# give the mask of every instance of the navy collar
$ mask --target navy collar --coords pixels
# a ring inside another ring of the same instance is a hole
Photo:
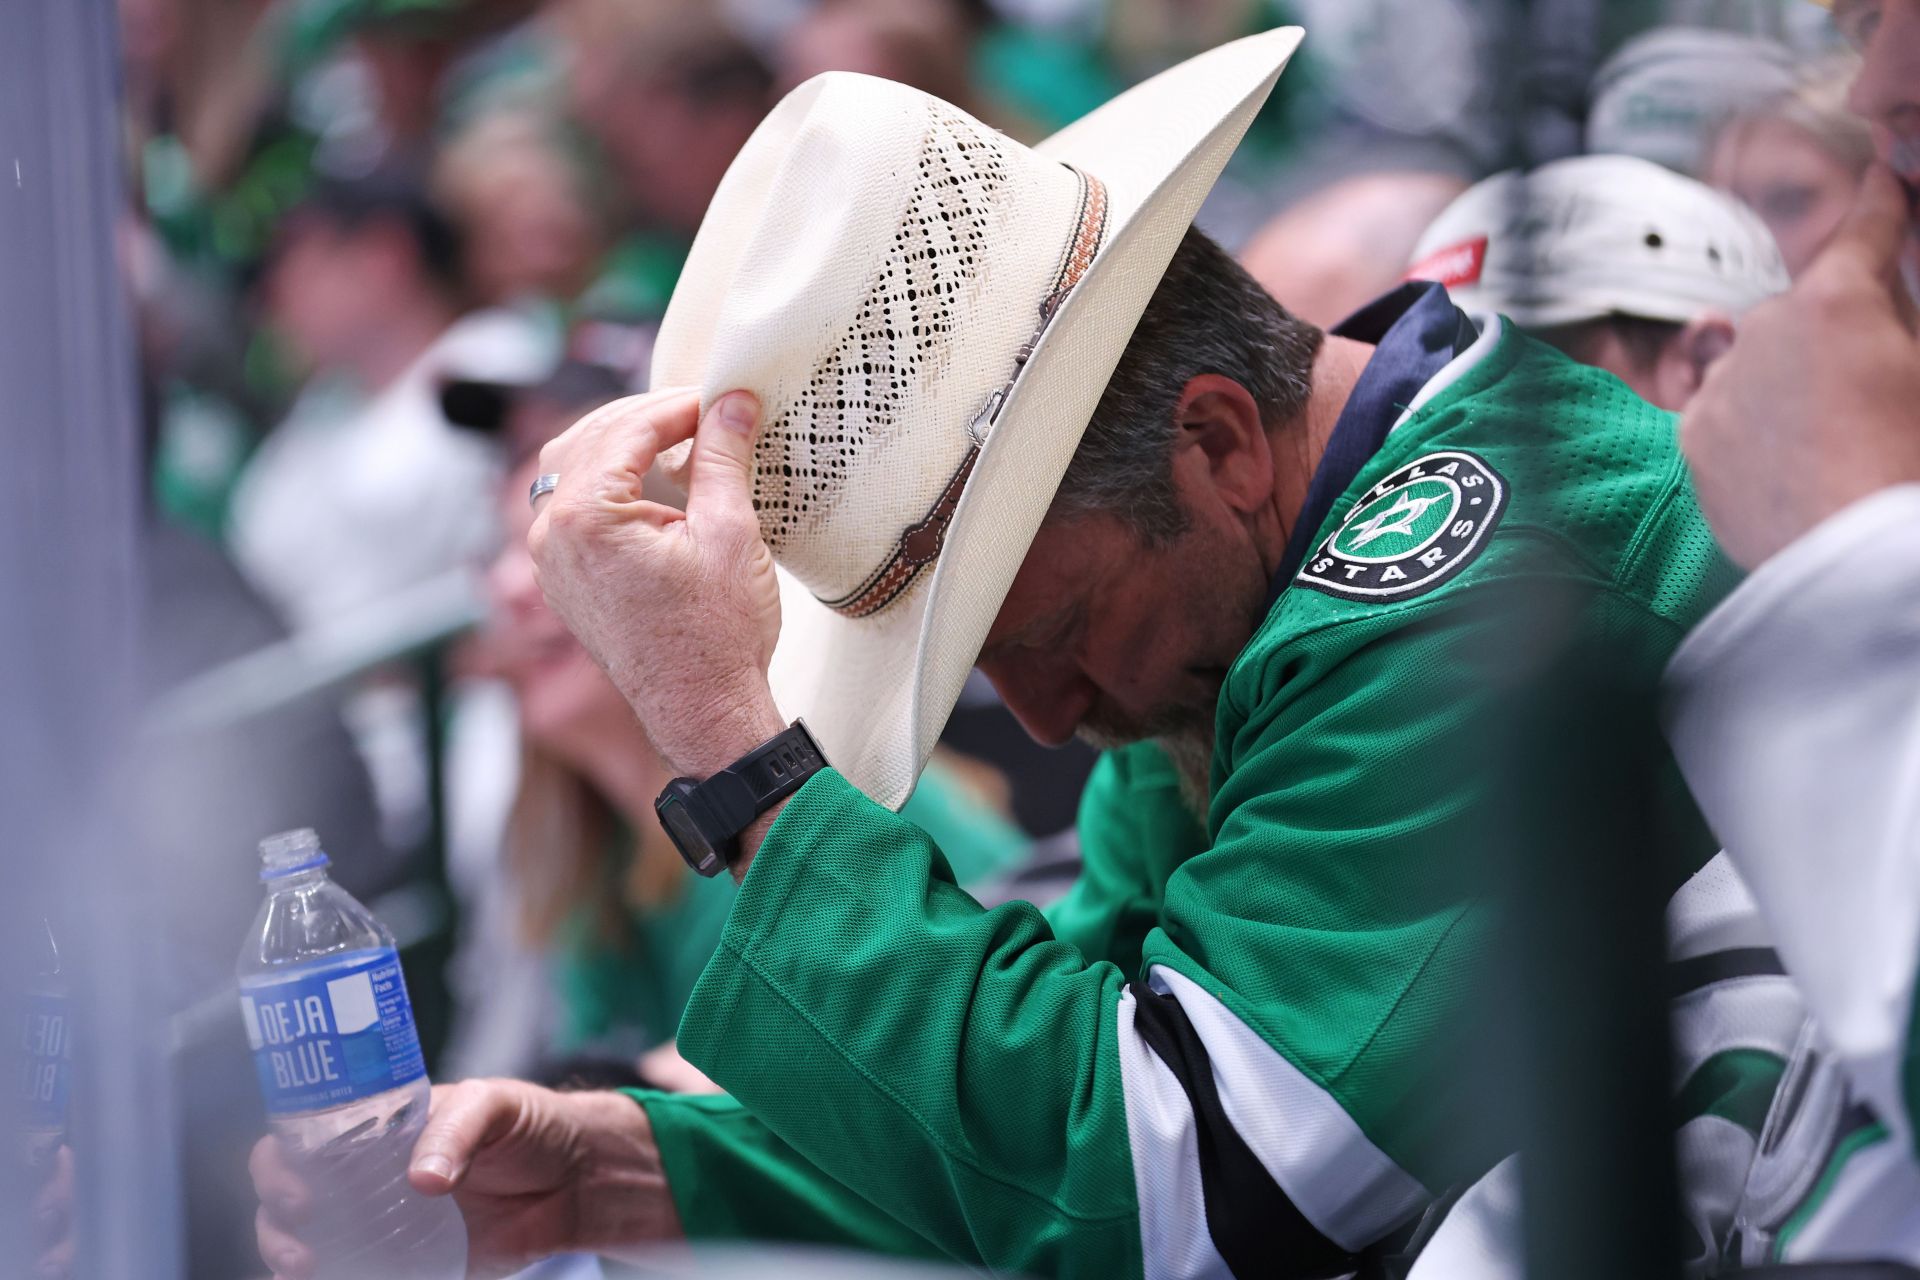
[[[1356,382],[1328,440],[1326,449],[1311,479],[1308,493],[1269,589],[1269,610],[1298,572],[1335,502],[1382,446],[1394,424],[1423,387],[1479,336],[1473,325],[1437,282],[1409,282],[1370,303],[1330,331],[1337,336],[1375,344],[1375,349]]]

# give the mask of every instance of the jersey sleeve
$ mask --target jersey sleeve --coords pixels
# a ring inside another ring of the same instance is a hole
[[[1757,902],[1810,1011],[1849,1070],[1854,1087],[1910,1153],[1920,1151],[1920,988],[1920,679],[1920,484],[1886,490],[1839,513],[1762,566],[1689,637],[1668,671],[1670,732],[1687,779]]]
[[[689,1095],[635,1089],[626,1091],[646,1109],[681,1224],[689,1239],[782,1241],[865,1250],[895,1256],[937,1259],[944,1256],[930,1243],[809,1162],[730,1096],[721,1094]]]
[[[1165,888],[1176,867],[1208,847],[1205,826],[1183,800],[1176,768],[1156,744],[1145,742],[1106,752],[1096,764],[1083,793],[1077,825],[1083,869],[1068,892],[1044,912],[1057,937],[1077,947],[1086,957],[1110,960],[1128,975],[1138,973],[1143,942],[1158,921]]]
[[[962,1262],[1017,1273],[1124,1277],[1141,1275],[1141,1257],[1115,1040],[1123,973],[1057,940],[1032,905],[1014,901],[986,911],[956,886],[938,850],[921,830],[866,798],[835,771],[817,773],[788,801],[752,863],[718,950],[695,992],[679,1036],[681,1053],[765,1121],[767,1128],[821,1170]]]

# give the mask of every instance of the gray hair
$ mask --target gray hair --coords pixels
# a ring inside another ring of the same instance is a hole
[[[1170,460],[1178,429],[1173,415],[1185,386],[1192,378],[1212,372],[1242,384],[1258,405],[1268,431],[1298,419],[1310,394],[1312,364],[1325,336],[1321,330],[1286,311],[1218,244],[1196,229],[1188,230],[1143,314],[1098,405],[1060,485],[1049,514],[1050,520],[1104,513],[1122,520],[1148,545],[1166,545],[1185,531],[1189,520],[1175,493]]]

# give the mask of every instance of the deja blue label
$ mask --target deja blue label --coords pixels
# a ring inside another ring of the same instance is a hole
[[[391,948],[351,952],[319,965],[302,966],[284,975],[255,976],[241,982],[241,1008],[268,1112],[277,1115],[318,1110],[378,1094],[419,1079],[426,1073],[398,956]]]
[[[26,996],[23,1012],[18,1095],[30,1130],[59,1130],[65,1127],[71,1072],[71,1049],[65,997],[35,993]]]

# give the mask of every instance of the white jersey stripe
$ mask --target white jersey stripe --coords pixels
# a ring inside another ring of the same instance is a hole
[[[1123,990],[1119,1003],[1117,1042],[1139,1216],[1144,1280],[1229,1280],[1231,1274],[1209,1234],[1201,1181],[1195,1123],[1189,1098],[1176,1076],[1135,1031],[1136,1000],[1131,990]]]
[[[1427,1190],[1370,1141],[1340,1104],[1197,984],[1166,966],[1154,966],[1149,973],[1149,986],[1174,997],[1208,1051],[1222,1105],[1233,1127],[1286,1195],[1317,1230],[1350,1253],[1360,1251],[1417,1213],[1430,1200]],[[1168,1087],[1179,1089],[1168,1072]]]
[[[1750,895],[1728,856],[1723,851],[1712,858],[1673,895],[1666,912],[1669,959],[1677,962],[1719,951],[1772,946],[1772,939]]]
[[[1510,1155],[1464,1192],[1414,1263],[1406,1280],[1526,1280],[1523,1238],[1520,1156]]]

